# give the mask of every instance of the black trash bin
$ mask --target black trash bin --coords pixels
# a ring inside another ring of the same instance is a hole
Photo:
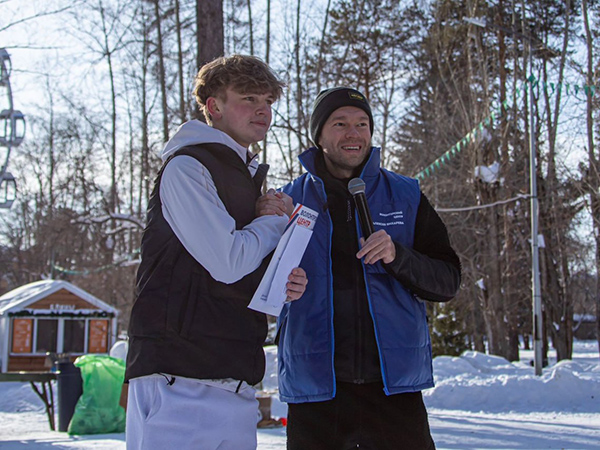
[[[66,361],[55,361],[55,366],[57,370],[57,384],[58,406],[58,431],[62,431],[66,432],[73,415],[76,405],[83,391],[83,384],[80,369],[73,364],[70,360]]]

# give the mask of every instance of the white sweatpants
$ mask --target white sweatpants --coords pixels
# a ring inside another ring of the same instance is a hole
[[[192,450],[255,450],[257,445],[256,430],[258,411],[258,403],[255,397],[255,389],[245,383],[236,394],[236,383],[223,383],[177,377],[171,385],[167,382],[172,378],[157,374],[129,380],[129,384],[126,423],[126,436],[127,450]]]

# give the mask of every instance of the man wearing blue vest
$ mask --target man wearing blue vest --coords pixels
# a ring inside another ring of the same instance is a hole
[[[433,386],[431,346],[424,301],[448,301],[457,294],[461,278],[460,261],[450,244],[446,227],[420,190],[417,180],[396,174],[380,167],[380,149],[371,146],[373,120],[370,105],[361,92],[343,87],[322,91],[315,101],[310,121],[311,137],[317,145],[300,155],[300,160],[307,172],[282,189],[295,200],[319,212],[311,240],[301,263],[309,281],[301,302],[287,303],[279,319],[279,387],[282,400],[289,403],[287,437],[289,450],[344,450],[352,448],[407,450],[435,449],[421,392]],[[366,196],[376,231],[364,240],[347,182],[358,176],[366,183]]]

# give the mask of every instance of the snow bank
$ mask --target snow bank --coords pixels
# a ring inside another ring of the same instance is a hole
[[[435,358],[433,363],[436,387],[423,392],[426,404],[430,408],[498,413],[499,412],[536,412],[567,411],[577,413],[597,413],[600,409],[600,368],[598,363],[571,361],[566,360],[544,369],[541,376],[535,376],[534,371],[530,364],[523,362],[512,363],[503,358],[472,351],[466,351],[459,357],[444,356]]]
[[[17,382],[4,382],[0,384],[0,412],[32,412],[45,411],[42,401],[34,392],[29,383]],[[35,384],[39,386],[39,382]]]

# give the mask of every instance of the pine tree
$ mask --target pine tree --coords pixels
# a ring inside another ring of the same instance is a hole
[[[435,312],[430,324],[432,348],[432,352],[434,357],[442,355],[453,356],[458,356],[465,351],[470,349],[464,325],[461,321],[457,319],[456,310],[452,308],[450,302],[445,304],[435,304],[433,308]]]

